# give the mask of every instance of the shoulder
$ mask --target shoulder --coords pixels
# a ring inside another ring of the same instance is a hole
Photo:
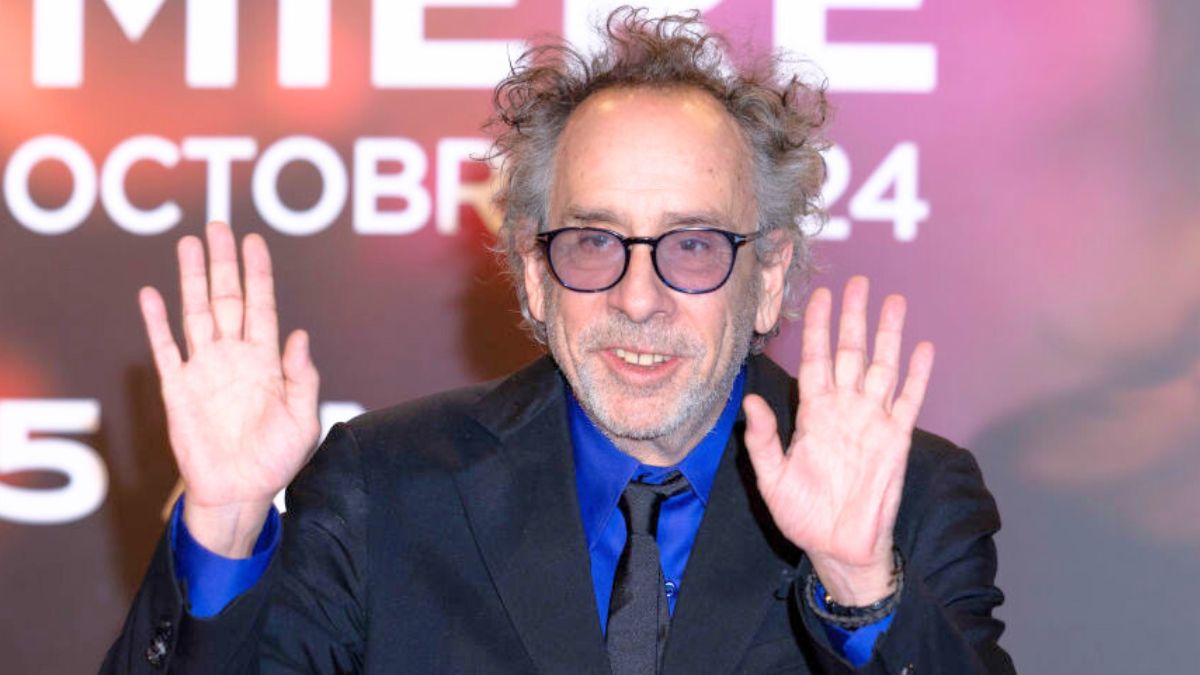
[[[906,486],[920,493],[946,489],[950,483],[974,484],[981,491],[986,493],[980,468],[972,453],[949,440],[931,432],[919,428],[914,430],[907,471]]]
[[[897,541],[911,554],[920,547],[919,542],[939,548],[971,550],[999,530],[1001,523],[997,502],[987,488],[977,461],[971,452],[940,436],[921,429],[915,429],[913,437],[896,526]],[[986,551],[995,551],[989,543]]]
[[[511,427],[518,426],[562,398],[562,387],[556,368],[550,359],[543,358],[506,377],[428,395],[361,415],[335,429],[342,435],[349,436],[361,452],[363,461],[369,465],[401,463],[411,468],[426,466],[453,468],[468,460],[475,449],[493,447]]]
[[[456,388],[428,395],[364,413],[346,423],[355,440],[363,445],[376,445],[411,441],[414,437],[418,438],[441,433],[473,424],[473,410],[484,397],[498,385],[498,380]]]

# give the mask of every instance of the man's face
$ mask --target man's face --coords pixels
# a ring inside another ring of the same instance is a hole
[[[655,275],[648,246],[634,245],[626,274],[615,287],[600,293],[580,293],[563,288],[549,276],[544,262],[534,253],[526,258],[525,282],[533,315],[546,324],[550,350],[589,416],[613,438],[673,445],[672,453],[683,453],[716,419],[748,349],[753,330],[769,331],[778,316],[786,258],[781,264],[759,265],[749,244],[739,253],[728,283],[709,294],[690,295],[671,290]],[[710,96],[697,90],[654,91],[643,88],[604,91],[588,99],[570,118],[557,148],[547,230],[571,225],[601,227],[628,236],[656,236],[678,227],[705,225],[742,233],[756,231],[756,211],[748,151],[735,122]]]

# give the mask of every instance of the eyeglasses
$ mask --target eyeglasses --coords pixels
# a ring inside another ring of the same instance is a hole
[[[708,227],[688,227],[671,230],[657,237],[626,237],[610,230],[588,227],[567,227],[537,234],[536,239],[543,247],[551,270],[558,282],[568,289],[580,292],[603,292],[618,284],[628,269],[632,246],[642,244],[650,246],[652,263],[658,277],[671,289],[688,294],[700,294],[712,292],[724,285],[732,271],[738,248],[758,237],[759,233],[745,235]]]

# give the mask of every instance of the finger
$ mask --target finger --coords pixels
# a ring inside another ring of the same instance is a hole
[[[157,290],[150,287],[143,287],[139,293],[139,304],[154,361],[161,380],[166,381],[180,367],[182,360],[178,346],[171,332],[165,303]]]
[[[245,339],[262,344],[278,349],[278,323],[270,253],[264,239],[259,234],[249,234],[242,241],[242,251],[246,277],[245,322]]]
[[[782,471],[786,460],[778,433],[776,417],[767,403],[758,395],[750,394],[744,398],[743,403],[746,419],[746,429],[744,435],[746,447],[760,487],[766,485],[773,485]]]
[[[909,428],[914,426],[921,407],[923,403],[934,360],[935,351],[932,342],[924,341],[916,346],[910,358],[907,375],[899,397],[895,401],[892,413],[893,417]]]
[[[197,237],[185,236],[178,242],[177,255],[179,264],[184,334],[189,356],[194,355],[197,349],[211,342],[214,337],[214,327],[208,297],[208,285],[205,269],[205,255],[203,245]]]
[[[241,339],[244,307],[238,266],[236,244],[231,228],[227,224],[215,221],[208,224],[206,230],[210,261],[210,300],[218,336]]]
[[[309,336],[304,330],[296,330],[289,335],[282,356],[282,366],[285,382],[287,405],[294,418],[317,420],[317,403],[319,384],[319,376],[311,358]]]
[[[830,325],[832,300],[830,290],[822,287],[813,292],[805,311],[801,358],[798,376],[801,400],[825,392],[832,386],[833,374],[830,352]]]
[[[860,389],[866,364],[867,323],[866,318],[869,284],[867,277],[855,276],[848,281],[845,287],[839,327],[837,352],[835,357],[834,376],[837,387],[843,389]]]
[[[906,312],[906,299],[899,295],[890,295],[885,299],[880,315],[880,320],[875,339],[873,359],[866,373],[864,381],[864,391],[877,400],[881,401],[885,409],[891,409],[895,389],[899,375],[899,363],[901,351],[902,335]]]

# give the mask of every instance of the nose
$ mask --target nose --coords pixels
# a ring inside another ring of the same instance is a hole
[[[649,246],[639,244],[631,247],[629,265],[624,276],[618,284],[607,292],[609,305],[624,314],[633,321],[639,323],[647,321],[658,315],[669,315],[673,313],[675,302],[672,292],[662,281],[655,272]]]

